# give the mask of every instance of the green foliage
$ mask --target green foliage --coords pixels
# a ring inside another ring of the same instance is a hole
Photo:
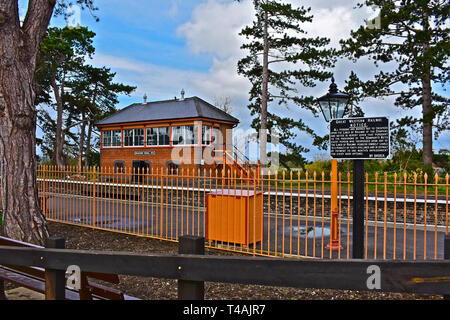
[[[86,156],[87,156],[88,164],[90,166],[94,166],[99,167],[100,165],[100,158],[101,160],[100,152],[90,150],[92,151],[88,152]]]
[[[387,172],[391,178],[395,172],[401,178],[405,172],[407,174],[409,183],[414,181],[414,174],[417,174],[417,182],[423,183],[425,173],[429,176],[428,181],[431,181],[436,173],[441,177],[450,172],[450,156],[440,154],[434,155],[435,163],[439,163],[440,169],[436,170],[427,165],[423,165],[421,151],[413,150],[415,151],[404,151],[399,154],[394,154],[393,159],[383,160],[364,160],[364,170],[373,178],[375,173],[378,173],[380,176]],[[317,160],[305,165],[305,170],[311,174],[315,171],[318,175],[323,171],[327,176],[331,171],[331,160]],[[348,172],[353,173],[353,162],[350,160],[345,160],[343,161],[338,161],[338,172],[345,174]],[[403,161],[408,158],[407,162]]]
[[[449,97],[438,93],[436,89],[439,85],[445,90],[450,80],[450,71],[448,67],[450,47],[449,25],[450,9],[450,1],[420,0],[422,1],[404,0],[395,1],[387,0],[366,0],[357,7],[370,7],[375,6],[381,9],[381,27],[370,29],[362,25],[358,30],[351,32],[351,37],[346,40],[341,40],[342,53],[356,62],[359,58],[369,58],[377,68],[385,64],[389,64],[389,72],[384,69],[379,71],[372,80],[365,81],[361,80],[353,73],[347,83],[347,90],[351,91],[356,102],[369,98],[395,97],[395,105],[404,110],[421,108],[420,117],[406,116],[399,120],[396,125],[398,129],[407,126],[414,130],[424,131],[423,138],[423,149],[427,152],[423,156],[423,161],[431,162],[432,138],[433,129],[436,139],[440,133],[450,128],[450,120]]]
[[[119,94],[130,94],[136,87],[114,82],[115,74],[108,67],[94,67],[86,63],[86,57],[92,57],[95,51],[93,40],[95,33],[84,27],[76,28],[66,28],[49,28],[41,46],[42,52],[36,74],[36,82],[39,89],[36,103],[39,107],[37,116],[38,124],[44,133],[43,138],[38,141],[45,158],[54,160],[57,126],[57,122],[49,111],[58,109],[55,92],[59,94],[63,111],[63,121],[64,151],[67,164],[78,164],[79,154],[85,155],[87,159],[84,164],[97,163],[96,156],[90,155],[92,146],[91,142],[93,134],[98,134],[93,123],[115,112]]]
[[[240,47],[250,53],[238,62],[238,73],[248,78],[252,85],[249,99],[250,103],[248,107],[252,116],[256,116],[251,126],[257,130],[261,127],[260,119],[263,97],[267,93],[267,101],[270,106],[267,111],[267,129],[272,130],[276,129],[280,134],[280,143],[290,149],[293,154],[300,154],[310,151],[306,148],[294,142],[299,133],[306,133],[317,140],[318,138],[312,129],[300,119],[280,116],[280,111],[287,107],[288,102],[296,107],[308,110],[314,115],[318,117],[318,110],[315,105],[315,97],[299,94],[298,87],[315,87],[317,83],[330,79],[332,75],[328,70],[332,68],[336,60],[336,52],[328,47],[330,40],[324,37],[308,37],[302,26],[306,23],[312,23],[313,17],[310,13],[311,9],[302,7],[296,8],[289,4],[266,0],[254,0],[254,5],[256,12],[255,19],[252,25],[245,27],[240,34],[250,41]],[[267,92],[263,92],[263,66],[268,64]],[[265,46],[268,46],[267,63],[263,58]],[[283,63],[283,71],[275,66],[279,63]],[[265,26],[267,30],[267,37],[265,37]]]
[[[305,170],[312,174],[314,172],[321,174],[321,172],[326,172],[324,173],[329,174],[331,170],[331,160],[325,161],[327,160],[318,160],[306,165],[305,166]]]
[[[306,159],[301,155],[302,154],[289,152],[289,153],[284,154],[278,153],[277,156],[279,161],[279,165],[287,169],[294,168],[304,168],[306,161]],[[270,159],[272,155],[271,153],[268,153],[268,158]]]
[[[54,15],[57,16],[64,16],[62,17],[67,18],[71,17],[70,10],[68,10],[69,6],[75,4],[79,5],[83,10],[88,9],[91,14],[98,23],[99,19],[98,17],[94,15],[94,12],[98,10],[98,9],[99,8],[94,6],[94,0],[74,0],[70,1],[58,0],[57,2],[56,0],[56,5],[54,11]]]
[[[436,153],[433,157],[433,162],[441,168],[442,168],[444,172],[449,173],[450,173],[450,150],[446,149],[441,149],[437,155]]]
[[[407,178],[409,182],[414,182],[414,174],[417,174],[417,182],[424,182],[424,174],[426,173],[430,179],[434,179],[435,172],[441,177],[450,172],[450,151],[445,149],[439,151],[439,153],[433,155],[433,163],[439,167],[436,170],[428,165],[424,165],[422,159],[422,150],[415,149],[417,141],[412,132],[402,127],[398,127],[391,131],[391,148],[392,158],[385,160],[364,160],[365,172],[373,177],[375,173],[383,174],[386,171],[392,180],[394,173],[402,177],[404,173],[407,173]],[[318,173],[323,171],[328,174],[331,170],[331,160],[328,159],[328,155],[325,154],[321,155],[317,155],[313,162],[305,166],[305,169],[310,172],[316,171]],[[353,172],[353,162],[349,160],[338,161],[338,171],[342,173]]]

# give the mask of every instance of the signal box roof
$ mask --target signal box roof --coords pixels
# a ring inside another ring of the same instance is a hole
[[[97,126],[127,123],[146,122],[166,120],[178,120],[196,118],[200,118],[235,123],[239,123],[239,120],[198,97],[194,96],[189,98],[173,100],[160,101],[145,103],[139,103],[133,104],[95,123]]]

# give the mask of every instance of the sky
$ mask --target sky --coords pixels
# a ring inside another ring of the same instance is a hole
[[[237,74],[237,61],[246,55],[240,47],[245,40],[238,35],[241,29],[253,21],[254,14],[251,0],[245,0],[238,2],[230,0],[96,0],[95,5],[100,9],[94,13],[100,19],[97,23],[88,10],[82,11],[79,18],[80,24],[88,27],[95,32],[94,45],[96,49],[92,64],[111,68],[116,74],[115,81],[138,87],[130,96],[121,96],[117,108],[121,109],[133,103],[142,102],[144,94],[152,101],[172,99],[179,96],[182,89],[186,91],[186,97],[197,96],[211,103],[228,97],[231,102],[232,114],[240,120],[240,128],[247,130],[251,121],[250,111],[247,109],[250,85],[247,79]],[[311,7],[314,17],[313,24],[304,25],[310,36],[325,36],[331,39],[331,44],[336,47],[340,39],[350,37],[350,30],[355,30],[365,24],[364,20],[375,16],[376,12],[368,8],[354,9],[359,0],[290,0],[296,6]],[[344,88],[344,82],[353,70],[364,80],[369,80],[378,70],[370,61],[362,59],[356,63],[343,59],[338,62],[333,70],[338,88]],[[319,134],[324,135],[329,131],[328,126],[321,116],[315,118],[310,113],[292,105],[282,108],[275,105],[269,105],[269,111],[302,119]],[[370,99],[360,105],[368,116],[387,116],[392,120],[403,117],[406,112],[394,106],[392,99]],[[312,151],[306,156],[309,160],[325,153],[312,146],[312,139],[308,136],[300,134],[295,140]],[[313,88],[299,88],[300,92],[320,97],[328,91],[329,83],[319,83]],[[434,142],[435,150],[450,148],[450,134],[447,133]],[[64,26],[67,22],[61,17],[54,17],[51,22],[52,26]],[[26,1],[19,0],[21,16],[25,11]],[[420,116],[420,108],[407,114]],[[388,70],[392,66],[382,66]]]

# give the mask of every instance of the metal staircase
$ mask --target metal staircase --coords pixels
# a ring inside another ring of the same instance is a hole
[[[228,166],[233,170],[243,179],[248,182],[252,184],[258,184],[260,177],[260,162],[255,163],[251,163],[247,156],[234,146],[233,147],[233,151],[227,150],[215,150],[215,163],[224,165],[222,167]]]

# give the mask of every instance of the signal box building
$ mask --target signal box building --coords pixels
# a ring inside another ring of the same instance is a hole
[[[206,169],[215,168],[222,157],[222,150],[226,150],[226,144],[231,142],[230,130],[237,126],[239,120],[199,98],[195,97],[133,104],[106,118],[96,123],[101,133],[101,167],[114,168],[114,173],[122,173],[131,169],[136,170],[155,170],[168,169],[168,172],[176,173],[179,169],[184,168],[196,172],[194,169]]]

